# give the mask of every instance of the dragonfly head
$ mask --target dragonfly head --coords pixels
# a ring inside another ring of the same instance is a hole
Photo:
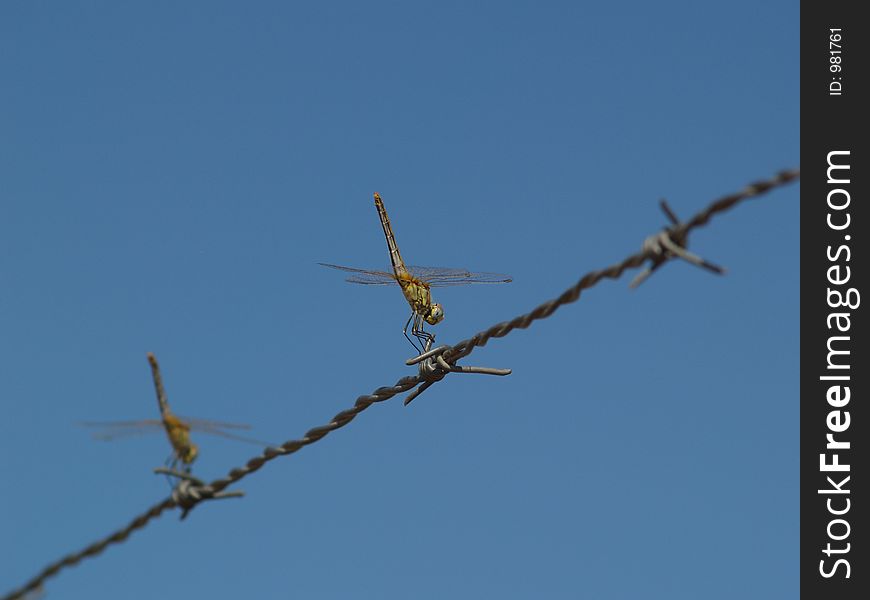
[[[184,464],[189,465],[194,462],[198,455],[198,446],[192,443],[186,447],[180,455],[180,459]]]
[[[442,321],[444,317],[444,313],[443,308],[439,303],[432,303],[429,312],[424,317],[425,321],[430,325],[434,325]]]

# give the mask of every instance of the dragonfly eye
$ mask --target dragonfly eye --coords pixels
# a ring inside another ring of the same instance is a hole
[[[428,314],[425,317],[426,322],[431,325],[434,325],[442,321],[444,317],[444,313],[443,309],[441,305],[437,303],[433,303]]]

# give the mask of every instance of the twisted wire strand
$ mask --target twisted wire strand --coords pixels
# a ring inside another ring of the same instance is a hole
[[[333,431],[347,425],[359,414],[374,404],[388,400],[397,395],[410,390],[424,380],[418,375],[404,377],[397,381],[396,385],[377,388],[372,394],[359,396],[356,400],[353,407],[342,411],[335,415],[329,423],[311,429],[300,439],[286,441],[281,446],[266,448],[261,455],[250,459],[244,466],[230,470],[225,477],[214,480],[200,489],[205,493],[217,493],[246,476],[258,470],[267,462],[277,457],[293,454],[302,448],[318,441]]]
[[[21,587],[4,596],[1,600],[12,600],[25,597],[29,592],[39,589],[45,580],[55,575],[64,568],[74,566],[82,560],[100,554],[107,546],[125,541],[135,530],[143,528],[150,521],[158,517],[165,511],[177,507],[176,503],[171,498],[167,498],[133,519],[126,527],[118,530],[78,552],[72,553],[49,565]]]
[[[277,447],[266,448],[261,455],[249,460],[244,466],[232,469],[224,476],[196,489],[200,498],[187,499],[187,512],[201,500],[205,500],[248,475],[258,470],[266,463],[280,456],[289,455],[322,439],[330,433],[348,424],[359,414],[374,404],[388,400],[425,382],[424,378],[418,375],[400,378],[393,386],[379,387],[370,394],[359,396],[352,407],[336,414],[329,423],[310,429],[302,438],[288,441]],[[573,286],[554,299],[541,304],[530,312],[508,321],[499,323],[451,347],[443,353],[443,359],[451,364],[468,355],[477,347],[483,347],[490,339],[504,337],[517,328],[527,329],[534,321],[549,317],[560,307],[578,300],[583,290],[591,288],[605,278],[618,279],[627,269],[640,267],[648,260],[661,257],[646,249],[628,257],[620,262],[603,269],[587,273]],[[75,565],[84,558],[98,554],[110,545],[125,541],[132,532],[145,526],[150,520],[158,517],[166,510],[179,507],[180,503],[170,497],[136,518],[126,527],[76,553],[71,554],[48,566],[22,587],[4,596],[1,600],[14,600],[41,586],[45,579],[55,575],[63,568]],[[718,199],[687,221],[676,226],[670,230],[675,237],[687,235],[689,231],[707,224],[714,215],[728,210],[739,203],[767,192],[799,178],[799,169],[783,170],[770,179],[752,183],[739,192]]]

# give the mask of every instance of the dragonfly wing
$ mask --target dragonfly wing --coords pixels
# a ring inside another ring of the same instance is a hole
[[[483,272],[471,272],[464,269],[458,269],[434,267],[408,266],[408,270],[413,276],[426,282],[432,287],[442,287],[482,283],[492,284],[499,283],[508,283],[512,281],[511,276],[499,273]]]
[[[229,439],[266,447],[277,445],[261,440],[238,435],[221,429],[217,427],[205,427],[200,424],[195,427],[192,424],[191,429],[201,433],[223,437]]]
[[[191,430],[196,430],[203,431],[211,429],[222,429],[245,430],[250,430],[252,426],[245,424],[231,423],[205,419],[193,418],[179,416],[178,418],[188,425]]]
[[[158,420],[141,420],[137,421],[114,421],[92,422],[82,422],[78,425],[96,429],[92,435],[95,439],[107,441],[145,434],[153,433],[164,429],[163,423]]]
[[[260,440],[239,435],[226,430],[250,430],[252,426],[245,424],[233,423],[211,420],[197,418],[179,417],[192,431],[209,434],[262,446],[274,446],[271,443]]]
[[[397,284],[394,274],[385,271],[367,270],[325,263],[317,263],[323,266],[349,272],[355,274],[347,278],[348,282],[367,285],[382,285]]]

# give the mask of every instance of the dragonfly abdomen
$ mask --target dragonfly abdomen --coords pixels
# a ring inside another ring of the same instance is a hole
[[[374,200],[382,225],[390,254],[392,266],[397,279],[401,273],[408,273],[404,262],[401,257],[396,240],[391,227],[390,221],[383,203],[379,194],[375,191],[374,196]]]

